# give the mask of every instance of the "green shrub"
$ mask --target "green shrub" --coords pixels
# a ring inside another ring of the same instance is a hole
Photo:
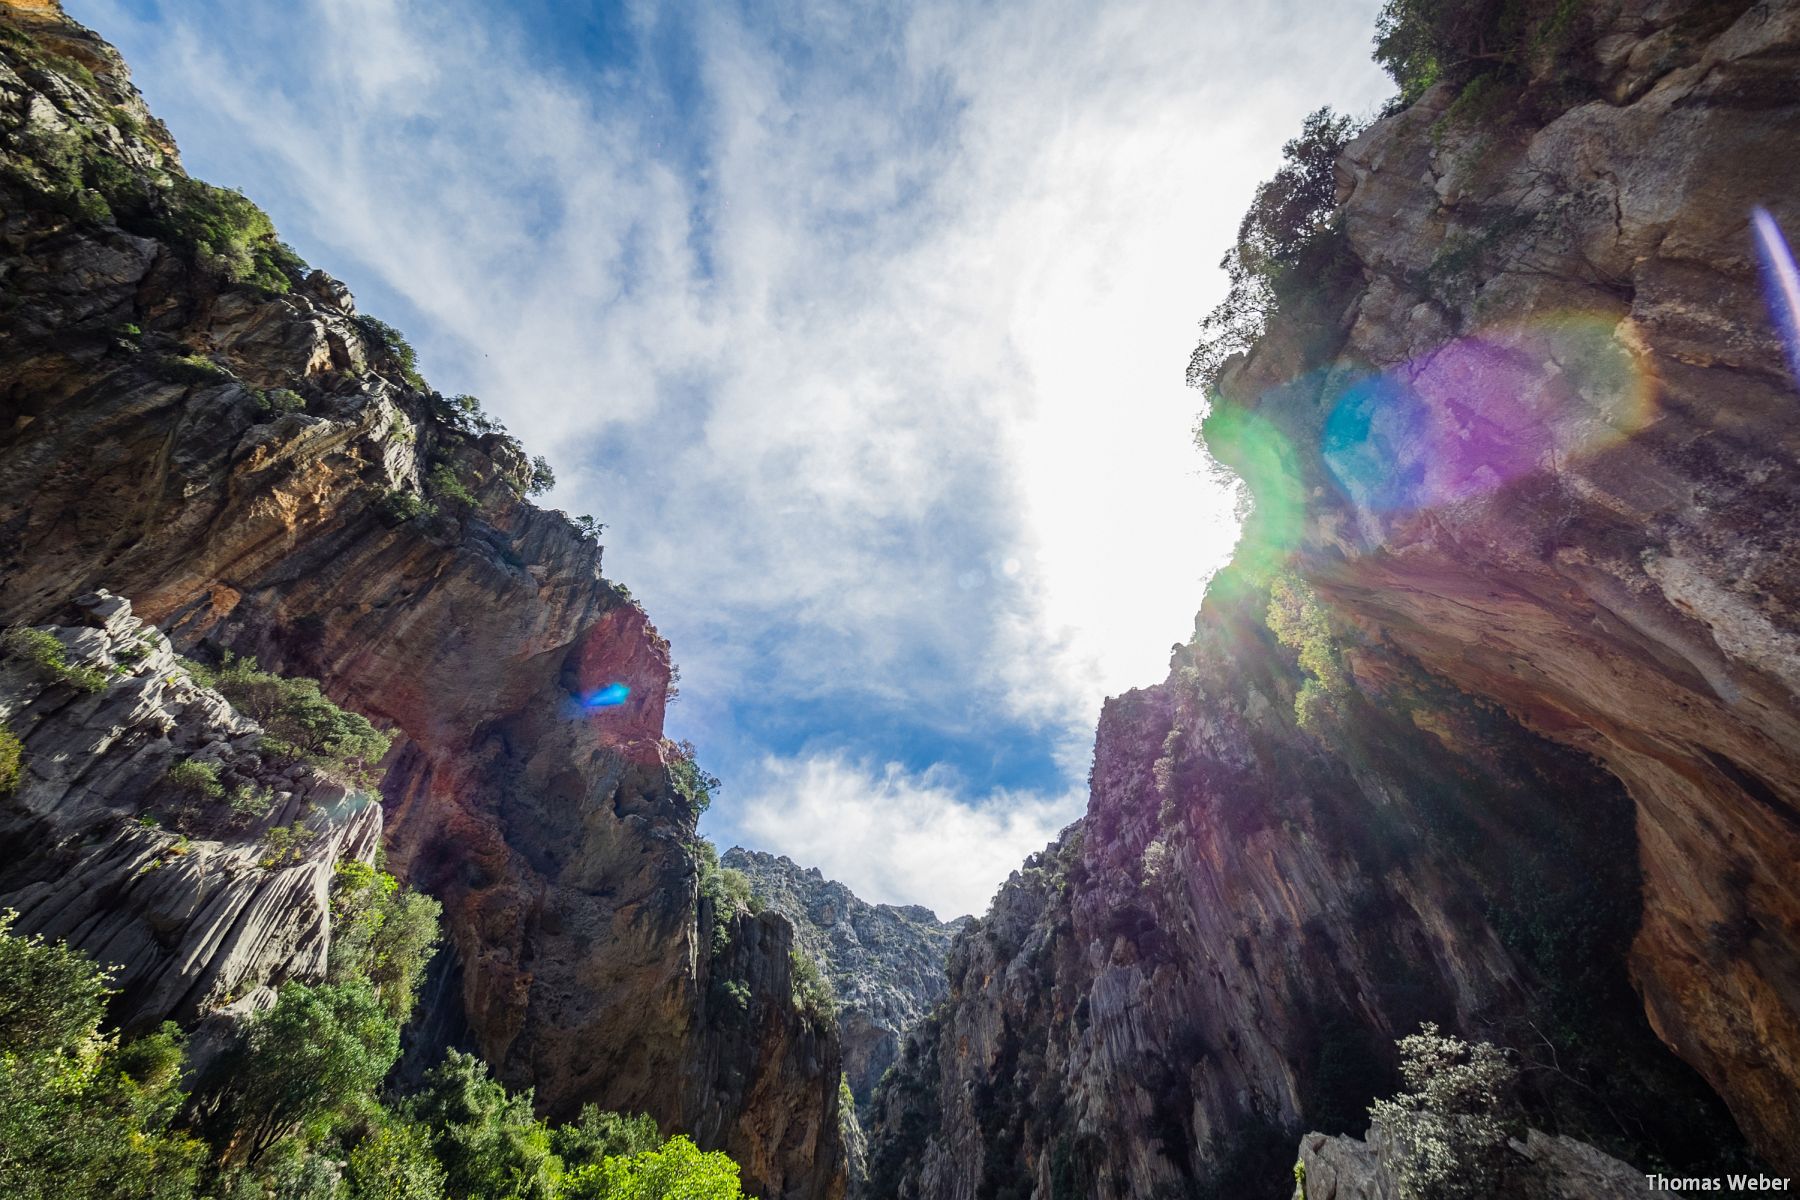
[[[272,789],[266,784],[254,784],[247,786],[240,786],[231,793],[230,806],[233,813],[241,817],[257,819],[267,816],[273,805],[274,797]]]
[[[244,1156],[254,1162],[285,1138],[297,1136],[312,1142],[368,1106],[376,1088],[399,1056],[399,1025],[368,983],[360,981],[314,987],[292,981],[281,986],[275,1005],[253,1017],[221,1076],[227,1081],[214,1120],[240,1135]]]
[[[400,523],[423,517],[436,515],[436,507],[412,491],[402,488],[384,490],[376,503],[376,508],[385,517],[393,522]]]
[[[677,753],[669,763],[669,777],[676,791],[686,803],[691,814],[696,817],[707,811],[713,799],[713,793],[722,786],[719,779],[700,768],[695,759],[696,749],[690,741],[685,740],[677,744]]]
[[[159,355],[152,362],[151,371],[158,378],[166,382],[200,386],[210,386],[234,381],[234,376],[225,368],[207,357],[197,354],[181,355]]]
[[[159,208],[140,223],[150,232],[187,251],[195,264],[232,282],[251,285],[273,293],[286,293],[292,287],[292,278],[305,272],[306,263],[279,238],[268,215],[239,191],[214,186],[182,175],[173,175]]]
[[[238,712],[257,722],[266,731],[260,747],[268,756],[284,759],[300,759],[331,774],[354,779],[365,777],[387,752],[392,740],[364,717],[339,707],[324,695],[317,680],[262,671],[254,658],[228,655],[216,671],[201,667],[195,678],[220,692]]]
[[[104,689],[109,681],[106,673],[92,667],[69,663],[63,643],[48,631],[23,627],[8,631],[0,645],[9,656],[21,658],[31,665],[38,676],[46,682],[61,683],[83,692],[95,693]]]
[[[530,475],[526,488],[527,494],[538,495],[548,492],[555,486],[556,480],[552,467],[546,458],[540,455],[532,458]]]
[[[401,332],[390,324],[367,314],[360,314],[353,319],[370,347],[384,354],[395,362],[404,381],[415,391],[429,391],[429,386],[417,370],[417,353]]]
[[[181,792],[200,799],[217,800],[224,796],[224,788],[220,781],[218,768],[215,764],[189,759],[185,759],[170,767],[165,776],[165,781]]]
[[[599,1110],[596,1105],[588,1104],[582,1108],[578,1120],[555,1128],[551,1135],[552,1147],[567,1169],[573,1171],[590,1164],[600,1164],[605,1158],[634,1155],[657,1149],[663,1142],[656,1121],[646,1114],[628,1116],[615,1112]]]
[[[23,744],[19,738],[4,726],[0,726],[0,797],[10,796],[17,788],[22,772]]]
[[[263,868],[272,870],[303,860],[305,848],[311,843],[314,835],[301,821],[288,826],[275,826],[264,833],[266,853],[258,862]]]
[[[305,411],[307,404],[306,399],[296,392],[282,387],[256,393],[257,406],[261,411],[275,415],[301,412]]]
[[[1351,690],[1350,678],[1317,596],[1303,580],[1292,574],[1280,574],[1272,580],[1266,623],[1281,644],[1297,651],[1299,665],[1307,674],[1295,700],[1296,717],[1301,727],[1318,733],[1323,717],[1335,711]]]
[[[417,991],[438,942],[441,905],[434,898],[400,887],[395,877],[355,859],[338,862],[334,874],[328,979],[335,981],[366,978],[396,1020],[404,1021],[413,1008]]]
[[[567,1200],[739,1200],[742,1195],[738,1165],[722,1152],[702,1152],[686,1136],[675,1136],[660,1149],[622,1157],[612,1157],[574,1173],[563,1193]]]
[[[427,480],[431,494],[442,500],[450,501],[468,510],[477,506],[477,499],[464,484],[454,468],[444,462],[431,467]]]
[[[411,1121],[390,1118],[385,1120],[351,1152],[347,1162],[344,1180],[347,1200],[437,1200],[444,1195],[445,1172],[432,1153],[429,1130]]]
[[[407,1106],[408,1115],[432,1131],[434,1152],[446,1171],[447,1190],[451,1196],[494,1197],[556,1196],[563,1165],[554,1153],[549,1129],[534,1116],[531,1091],[512,1094],[490,1077],[486,1065],[474,1056],[451,1050],[442,1064],[426,1074],[423,1087]]]
[[[41,1200],[188,1200],[206,1156],[202,1144],[170,1127],[185,1098],[178,1089],[182,1042],[172,1025],[123,1046],[100,1030],[109,993],[105,974],[86,956],[62,944],[11,933],[15,913],[0,911],[0,1195]]]
[[[835,992],[813,959],[797,950],[790,950],[790,959],[794,1002],[797,1009],[821,1022],[828,1022],[835,1017],[836,1005]]]
[[[1274,312],[1295,292],[1319,285],[1321,260],[1333,250],[1325,244],[1342,233],[1334,224],[1336,158],[1360,129],[1354,120],[1322,107],[1307,116],[1300,135],[1283,145],[1284,163],[1273,178],[1260,185],[1239,229],[1237,241],[1219,263],[1229,278],[1228,296],[1202,321],[1202,337],[1190,360],[1186,377],[1189,385],[1212,391],[1227,359],[1248,348],[1261,336]]]

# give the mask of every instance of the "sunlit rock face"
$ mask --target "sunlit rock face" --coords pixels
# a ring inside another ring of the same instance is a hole
[[[1758,281],[1753,206],[1800,232],[1800,6],[1606,5],[1568,73],[1468,124],[1442,88],[1362,134],[1340,160],[1339,272],[1225,371],[1212,452],[1246,477],[1258,504],[1236,567],[1219,578],[1167,682],[1109,703],[1098,734],[1088,816],[1004,888],[992,913],[952,950],[950,1005],[908,1044],[901,1071],[877,1097],[870,1170],[879,1196],[1145,1195],[1192,1180],[1255,1180],[1218,1194],[1285,1194],[1297,1131],[1362,1132],[1367,1098],[1392,1090],[1390,1041],[1426,1018],[1520,1052],[1540,1128],[1578,1137],[1639,1166],[1731,1159],[1735,1139],[1787,1172],[1800,1163],[1800,677],[1795,612],[1800,596],[1800,396]],[[1269,630],[1272,582],[1308,598],[1340,678],[1298,724],[1294,702],[1319,675]],[[1632,1088],[1657,1098],[1651,1110],[1619,1108]]]
[[[662,724],[669,650],[638,606],[600,575],[600,549],[564,516],[535,508],[518,494],[527,466],[516,445],[492,433],[458,432],[442,401],[407,384],[398,359],[358,318],[344,287],[320,272],[289,278],[286,294],[227,284],[170,241],[91,215],[78,219],[32,184],[47,146],[88,145],[132,173],[179,172],[167,134],[147,113],[112,49],[55,13],[0,5],[0,18],[37,39],[29,55],[10,39],[0,51],[0,279],[0,429],[0,622],[42,623],[99,586],[126,597],[184,651],[201,644],[257,656],[265,667],[318,677],[333,699],[391,728],[397,739],[382,786],[391,869],[443,900],[452,985],[428,993],[462,1009],[460,1021],[427,1019],[430,1031],[460,1027],[509,1084],[533,1087],[544,1111],[566,1117],[584,1103],[648,1113],[743,1162],[746,1186],[764,1196],[829,1197],[843,1191],[836,1037],[794,1010],[783,921],[724,914],[739,932],[726,961],[749,989],[748,1014],[734,1026],[713,1012],[712,916],[698,906],[693,814],[670,781]],[[440,482],[447,470],[467,498]]]
[[[898,1056],[902,1037],[946,994],[945,961],[953,934],[967,921],[941,922],[931,910],[915,905],[870,904],[857,897],[845,885],[825,878],[817,868],[802,868],[785,857],[733,847],[721,859],[725,866],[745,873],[757,898],[794,925],[796,947],[816,960],[835,990],[846,1081],[861,1110],[865,1111],[877,1082]]]

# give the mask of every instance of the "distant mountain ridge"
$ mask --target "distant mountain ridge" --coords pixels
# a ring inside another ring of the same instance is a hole
[[[857,897],[846,885],[826,878],[817,868],[804,868],[785,857],[733,846],[722,858],[723,865],[746,874],[755,897],[793,924],[797,948],[818,962],[837,992],[845,1078],[860,1110],[866,1108],[877,1082],[897,1056],[902,1039],[949,991],[944,966],[952,938],[971,919],[966,915],[945,923],[931,909],[916,905],[871,904]]]

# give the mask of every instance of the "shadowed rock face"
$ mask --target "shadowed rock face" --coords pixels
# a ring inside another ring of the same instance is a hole
[[[1759,202],[1799,231],[1800,7],[1790,4],[1602,6],[1556,101],[1546,78],[1467,125],[1444,88],[1367,130],[1342,156],[1334,270],[1222,376],[1212,452],[1246,477],[1258,503],[1237,566],[1213,582],[1191,646],[1177,648],[1168,682],[1109,703],[1098,732],[1089,815],[1005,887],[988,917],[951,952],[951,1004],[908,1043],[900,1074],[877,1096],[869,1158],[878,1196],[1141,1195],[1191,1179],[1248,1180],[1223,1194],[1280,1194],[1298,1129],[1361,1132],[1361,1106],[1393,1086],[1389,1040],[1425,1019],[1512,1046],[1526,1059],[1537,1123],[1647,1166],[1732,1159],[1730,1117],[1754,1150],[1787,1172],[1800,1168],[1800,679],[1795,605],[1800,601],[1800,403],[1759,290],[1748,217]],[[1272,578],[1308,595],[1344,680],[1302,729],[1293,702],[1313,674],[1269,630]],[[1630,1088],[1655,1096],[1662,1113],[1618,1109]]]
[[[967,918],[942,923],[931,910],[915,905],[870,904],[857,898],[844,884],[828,880],[815,868],[802,868],[785,857],[733,847],[721,859],[724,866],[744,872],[757,898],[792,923],[797,948],[817,961],[832,984],[838,1000],[838,1026],[843,1049],[845,1078],[860,1110],[866,1111],[876,1083],[897,1057],[902,1038],[947,992],[944,965],[951,939]]]
[[[831,1196],[842,1192],[835,1037],[812,1028],[791,1002],[784,926],[772,918],[740,954],[761,1022],[749,1040],[708,1020],[710,917],[697,912],[693,815],[670,781],[662,725],[669,651],[640,608],[600,575],[600,548],[561,514],[538,510],[519,496],[527,465],[514,442],[461,427],[443,400],[409,385],[397,357],[358,318],[343,286],[319,272],[292,275],[283,295],[232,283],[143,220],[78,217],[42,187],[45,146],[78,145],[149,180],[179,175],[171,141],[144,109],[111,48],[55,13],[0,5],[0,18],[35,39],[0,47],[0,353],[0,622],[42,622],[72,597],[100,586],[127,597],[181,648],[204,643],[257,656],[264,666],[319,678],[332,698],[392,729],[397,741],[382,788],[392,869],[441,900],[458,989],[429,992],[461,1006],[471,1040],[509,1084],[534,1086],[542,1109],[562,1117],[586,1102],[649,1113],[744,1162],[746,1185],[762,1195]],[[587,710],[580,700],[612,682],[630,687],[626,704]],[[452,472],[472,503],[432,479],[433,467]],[[427,1029],[453,1031],[463,1023],[426,1016]]]

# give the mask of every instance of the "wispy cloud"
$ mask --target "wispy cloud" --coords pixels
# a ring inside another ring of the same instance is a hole
[[[587,27],[598,6],[568,5],[554,18],[462,0],[310,0],[146,6],[143,0],[70,0],[71,9],[120,43],[199,174],[249,189],[298,244],[414,337],[429,376],[445,391],[475,391],[558,470],[553,503],[608,521],[608,572],[632,586],[676,646],[686,693],[672,720],[729,784],[710,826],[827,867],[826,852],[760,780],[782,762],[817,794],[852,804],[853,778],[901,801],[883,836],[936,845],[934,870],[892,875],[865,854],[841,877],[873,894],[966,908],[1017,860],[966,841],[984,830],[1032,830],[1058,805],[1001,772],[951,785],[929,772],[942,746],[1036,745],[1079,785],[1101,696],[1158,678],[1233,537],[1229,497],[1207,482],[1187,437],[1195,400],[1180,384],[1196,321],[1223,288],[1213,265],[1302,114],[1322,103],[1367,110],[1386,89],[1364,54],[1376,0],[1344,5],[1173,0],[880,4],[809,3],[631,7],[603,48],[561,46],[547,29]],[[828,728],[801,730],[748,717],[771,707],[816,715]]]
[[[742,831],[756,845],[774,846],[801,864],[816,866],[829,878],[850,882],[859,895],[874,902],[930,904],[942,918],[984,913],[997,885],[1031,853],[1043,849],[1080,810],[1084,798],[1076,792],[1060,795],[1007,791],[975,801],[953,773],[936,768],[915,775],[898,763],[854,762],[838,756],[817,756],[801,760],[768,758],[749,773],[754,793]]]

